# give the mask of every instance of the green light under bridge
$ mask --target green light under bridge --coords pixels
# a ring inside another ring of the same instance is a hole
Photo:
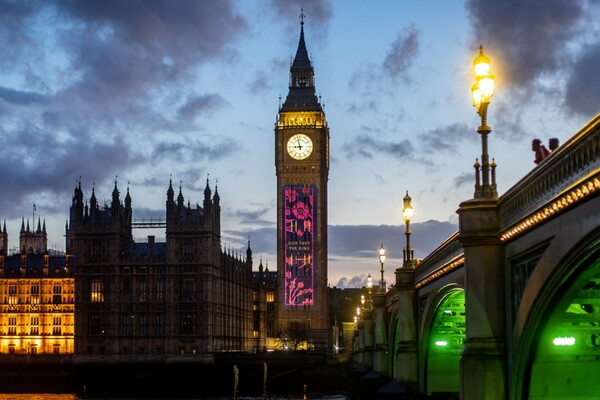
[[[447,341],[443,341],[439,340],[441,341],[436,341],[435,344],[437,346],[447,346],[448,342],[447,344]]]
[[[558,337],[553,339],[553,344],[556,346],[572,346],[575,344],[575,340],[576,341],[574,337]]]

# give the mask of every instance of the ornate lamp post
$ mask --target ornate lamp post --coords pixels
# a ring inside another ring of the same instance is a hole
[[[378,251],[378,255],[381,267],[380,272],[381,272],[380,289],[380,290],[385,291],[384,269],[384,262],[386,258],[386,251],[382,243]]]
[[[411,233],[410,226],[410,220],[413,214],[414,209],[411,204],[411,197],[409,196],[407,190],[406,195],[403,199],[403,208],[402,212],[406,227],[405,233],[406,237],[406,247],[404,250],[404,266],[410,266],[413,258],[413,251],[410,245],[410,237]]]
[[[483,47],[481,44],[479,55],[474,59],[473,63],[475,71],[475,83],[472,87],[473,104],[481,118],[481,124],[478,128],[477,132],[481,135],[482,145],[481,166],[477,161],[475,165],[476,173],[475,198],[490,197],[497,197],[495,178],[495,171],[496,163],[492,160],[491,168],[491,184],[490,181],[490,166],[487,142],[487,136],[492,130],[491,126],[487,125],[487,110],[494,92],[494,76],[490,72],[490,60],[483,52]],[[480,166],[482,178],[480,183]]]

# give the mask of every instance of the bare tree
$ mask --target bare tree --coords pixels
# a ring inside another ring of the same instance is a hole
[[[279,330],[277,335],[279,343],[279,347],[282,349],[297,350],[301,347],[302,344],[307,344],[309,338],[308,331],[306,324],[300,321],[290,321],[285,327]]]

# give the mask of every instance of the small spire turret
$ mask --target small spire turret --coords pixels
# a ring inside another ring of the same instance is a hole
[[[129,184],[127,187],[127,191],[125,199],[125,207],[127,208],[131,208],[131,204],[132,202],[129,189]]]
[[[120,206],[120,201],[119,199],[120,193],[117,186],[117,180],[115,177],[115,181],[114,188],[112,194],[112,205],[113,209],[118,208],[119,204]]]
[[[182,189],[181,182],[180,180],[179,193],[177,199],[178,206],[183,207],[184,202],[184,198],[182,194]]]
[[[174,200],[174,191],[172,185],[172,179],[170,179],[169,182],[169,187],[167,191],[167,201],[169,202],[173,202]]]

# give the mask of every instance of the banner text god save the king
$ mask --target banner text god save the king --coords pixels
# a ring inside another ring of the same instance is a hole
[[[308,307],[315,304],[316,284],[316,265],[314,259],[317,235],[315,222],[316,214],[316,185],[299,185],[284,185],[283,191],[284,251],[284,286],[283,290],[284,308],[291,309],[298,307]]]

